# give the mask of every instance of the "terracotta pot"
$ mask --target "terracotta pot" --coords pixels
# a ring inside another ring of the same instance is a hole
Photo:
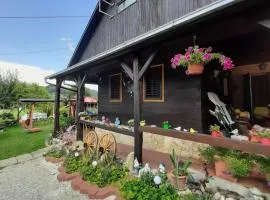
[[[202,64],[189,64],[188,67],[187,71],[186,69],[186,74],[189,75],[198,75],[202,74],[204,69],[204,65]]]
[[[215,138],[219,138],[223,136],[222,135],[220,131],[212,131],[211,134],[211,136]]]
[[[255,165],[252,169],[250,173],[250,177],[253,178],[257,179],[262,180],[264,181],[266,178],[264,173],[262,173],[259,167]]]
[[[186,176],[181,176],[175,177],[175,176],[172,171],[170,174],[172,178],[172,181],[171,179],[173,186],[175,186],[177,189],[177,184],[176,177],[178,180],[178,189],[181,190],[185,190],[186,183],[187,179]]]
[[[254,134],[250,134],[250,141],[253,142],[259,142],[260,141],[260,137],[259,136]]]
[[[260,142],[261,144],[270,146],[270,138],[260,138]]]
[[[216,160],[215,163],[215,170],[216,176],[229,180],[235,182],[237,182],[237,179],[233,177],[233,176],[227,165],[225,161],[220,160]]]

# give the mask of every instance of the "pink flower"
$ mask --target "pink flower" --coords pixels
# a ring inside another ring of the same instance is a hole
[[[187,52],[190,53],[193,49],[193,47],[188,47]]]
[[[188,51],[185,55],[185,59],[186,61],[190,60],[190,53]]]
[[[203,55],[203,59],[209,61],[212,59],[212,55],[208,53],[207,53]]]
[[[212,47],[208,47],[206,50],[207,54],[208,53],[212,52]]]
[[[233,60],[232,62],[231,58],[227,57],[225,57],[223,63],[223,70],[229,70],[233,68],[234,67]]]
[[[204,49],[203,48],[199,48],[197,51],[197,53],[203,53]]]

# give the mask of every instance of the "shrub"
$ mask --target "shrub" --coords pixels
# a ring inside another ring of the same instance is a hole
[[[231,171],[233,176],[237,178],[246,177],[249,175],[251,168],[251,163],[246,159],[237,157],[233,157],[227,156],[225,159],[226,163],[227,161],[228,167],[229,167]]]

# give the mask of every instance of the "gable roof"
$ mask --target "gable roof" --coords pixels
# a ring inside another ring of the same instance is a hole
[[[99,20],[100,20],[103,14],[99,13],[98,4],[97,4],[95,9],[83,34],[76,48],[67,68],[46,78],[50,79],[63,76],[69,74],[78,70],[88,65],[101,60],[108,56],[112,56],[117,53],[125,50],[133,46],[141,43],[151,38],[157,37],[167,32],[196,20],[204,16],[206,16],[240,2],[244,0],[217,0],[212,3],[205,6],[194,11],[188,13],[176,19],[151,30],[138,36],[124,42],[116,46],[102,52],[96,55],[90,57],[82,61],[77,62],[76,57],[80,51],[83,51],[86,46],[86,41],[91,38],[91,32],[93,33],[96,27]]]

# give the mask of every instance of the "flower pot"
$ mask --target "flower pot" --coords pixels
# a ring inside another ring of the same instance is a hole
[[[260,137],[259,136],[254,134],[250,134],[250,141],[253,142],[259,142],[260,141]]]
[[[233,177],[232,173],[231,172],[227,166],[226,162],[221,160],[216,160],[215,163],[215,170],[216,176],[235,182],[237,182],[237,179]]]
[[[187,179],[186,176],[181,176],[175,177],[175,174],[174,176],[173,172],[170,173],[172,178],[171,182],[172,180],[172,185],[176,187],[177,189],[177,184],[176,177],[178,180],[178,189],[181,190],[185,190],[186,183]]]
[[[260,142],[261,144],[270,146],[270,138],[260,138]]]
[[[186,74],[189,75],[198,75],[202,74],[204,69],[204,65],[202,64],[189,64],[188,67],[187,71],[186,69]]]
[[[256,165],[252,168],[252,169],[250,173],[250,177],[256,179],[265,181],[264,180],[266,179],[265,174],[261,172],[260,168]]]
[[[222,137],[222,133],[219,131],[212,131],[211,134],[211,136],[215,138],[219,138]]]

